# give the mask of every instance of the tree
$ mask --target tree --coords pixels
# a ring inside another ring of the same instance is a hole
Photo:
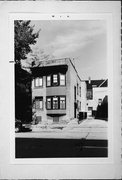
[[[27,56],[27,54],[31,52],[31,46],[29,45],[34,45],[39,35],[39,33],[40,29],[38,32],[34,33],[34,26],[30,26],[30,21],[28,21],[16,20],[14,23],[15,40],[14,44],[15,52],[15,117],[23,122],[30,122],[32,118],[32,109],[31,104],[32,106],[31,100],[32,102],[31,91],[31,74],[28,72],[22,69],[21,64],[21,60],[25,60]]]
[[[14,44],[15,52],[15,60],[16,64],[21,64],[20,60],[26,59],[26,55],[30,52],[32,51],[30,45],[34,45],[36,42],[36,40],[39,36],[40,29],[38,32],[34,33],[34,26],[31,26],[30,23],[32,21],[15,20],[14,23],[14,29],[15,37],[14,35],[15,40]]]
[[[41,64],[41,61],[52,59],[54,58],[54,56],[49,54],[46,54],[43,49],[41,49],[37,47],[33,48],[32,52],[31,52],[27,55],[26,64],[25,66],[25,63],[23,67],[27,68],[28,67],[29,68],[30,66],[30,68],[34,66],[37,67]]]

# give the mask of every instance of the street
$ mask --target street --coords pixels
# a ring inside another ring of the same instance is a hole
[[[107,140],[107,129],[106,122],[92,120],[94,122],[87,120],[85,122],[79,125],[75,126],[71,126],[63,129],[64,130],[58,129],[50,129],[52,128],[42,129],[40,131],[38,126],[37,131],[27,132],[16,133],[15,143],[16,147],[16,158],[48,158],[75,157],[107,157],[108,150],[107,145],[108,141]]]

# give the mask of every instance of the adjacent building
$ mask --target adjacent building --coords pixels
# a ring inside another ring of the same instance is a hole
[[[102,101],[103,103],[104,97],[105,99],[108,95],[108,81],[107,79],[95,80],[91,80],[90,77],[88,81],[84,81],[86,82],[86,105],[87,117],[95,116],[95,114],[97,110],[98,105],[101,105]]]
[[[64,59],[57,59],[45,61],[41,61],[39,65],[32,68],[32,73],[33,77],[32,84],[32,92],[33,110],[35,113],[40,122],[48,122],[48,123],[52,122],[56,123],[61,122],[65,122],[69,121],[74,118],[77,118],[78,115],[81,110],[81,80],[75,67],[71,59],[67,58],[62,58]]]

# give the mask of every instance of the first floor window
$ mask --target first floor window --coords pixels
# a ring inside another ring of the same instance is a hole
[[[60,97],[60,109],[65,109],[66,107],[66,102],[65,97]]]
[[[80,111],[81,109],[81,101],[80,103]]]
[[[35,108],[37,109],[41,109],[42,111],[43,107],[43,98],[36,98],[35,101]]]
[[[51,98],[47,98],[47,109],[51,109]]]
[[[46,106],[48,110],[51,109],[51,110],[54,109],[66,109],[66,97],[64,96],[50,96],[46,98]]]
[[[53,109],[58,109],[58,97],[53,97]]]

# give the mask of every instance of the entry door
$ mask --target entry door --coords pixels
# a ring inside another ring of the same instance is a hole
[[[59,121],[59,117],[53,117],[53,122],[58,123]]]

